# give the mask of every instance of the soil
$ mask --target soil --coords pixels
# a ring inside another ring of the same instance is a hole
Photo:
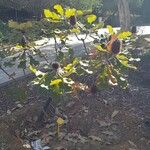
[[[98,91],[94,94],[81,93],[76,97],[73,98],[63,97],[61,102],[57,103],[53,99],[54,105],[57,109],[56,113],[57,117],[52,118],[49,111],[45,116],[42,126],[38,126],[37,119],[43,108],[44,103],[49,98],[49,93],[37,87],[32,88],[26,84],[32,79],[25,79],[9,85],[0,89],[0,116],[1,114],[0,123],[0,150],[23,150],[28,148],[23,147],[24,143],[34,141],[41,138],[43,144],[47,145],[53,150],[119,150],[150,150],[150,77],[150,55],[147,54],[141,57],[141,62],[138,62],[139,68],[137,72],[129,72],[130,85],[128,90],[122,90],[118,88],[109,88],[106,90]],[[58,116],[65,120],[65,124],[60,127],[60,135],[57,134],[57,127],[56,120]],[[26,91],[16,96],[16,93],[20,93],[19,90]]]

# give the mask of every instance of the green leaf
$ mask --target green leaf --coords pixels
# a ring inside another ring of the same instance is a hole
[[[54,5],[54,9],[57,10],[58,13],[63,16],[64,15],[64,11],[62,7],[63,6],[56,4],[58,5]]]
[[[92,29],[93,30],[95,31],[99,29],[104,27],[104,23],[102,21],[101,23],[95,24]]]
[[[39,65],[39,61],[37,61],[30,55],[29,54],[30,61],[30,65],[35,65],[35,66]]]
[[[129,59],[123,54],[119,54],[117,55],[116,56],[116,57],[122,65],[128,68],[135,69],[137,69],[137,67],[133,66],[135,65],[129,64]]]
[[[113,27],[109,25],[107,25],[107,28],[109,32],[109,34],[113,35],[114,33]]]
[[[88,15],[87,18],[87,22],[91,24],[97,19],[96,15]]]
[[[18,68],[26,69],[26,60],[21,60],[18,66]]]

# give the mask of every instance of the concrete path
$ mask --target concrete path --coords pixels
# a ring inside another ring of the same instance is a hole
[[[54,43],[55,43],[53,39],[43,39],[43,40],[38,41],[34,42],[38,45],[37,48],[40,48],[41,51],[47,55],[47,59],[51,62],[55,59],[55,52]],[[78,40],[75,36],[69,36],[69,40],[67,44],[72,46],[74,50],[74,52],[78,55],[80,55],[83,51],[84,48],[83,47],[82,42]],[[17,66],[18,66],[18,62],[16,62],[16,64],[12,67],[5,67],[6,72],[9,74],[13,74],[15,71],[15,75],[14,78],[18,78],[24,76],[24,73],[22,69],[18,69]],[[138,27],[138,35],[150,35],[150,26],[141,26],[143,27]],[[0,71],[0,86],[3,85],[8,82],[12,80],[1,70]],[[99,34],[103,34],[108,32],[107,29],[100,29],[99,32]],[[39,60],[41,65],[45,63],[45,60],[37,57],[38,58],[35,58]],[[87,44],[93,40],[91,37],[87,37],[86,41],[85,41]],[[85,35],[81,35],[78,37],[83,38],[85,37]],[[8,60],[12,58],[11,57],[8,57],[4,60]],[[114,28],[115,31],[121,29],[119,28]],[[47,40],[47,43],[45,44],[43,43]],[[29,74],[28,70],[27,72],[26,70],[26,74]],[[147,39],[147,41],[150,40],[150,39]],[[65,50],[66,49],[62,50],[65,51]]]

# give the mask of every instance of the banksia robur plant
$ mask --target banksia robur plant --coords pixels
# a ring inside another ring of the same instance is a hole
[[[121,41],[118,39],[116,39],[116,40],[112,42],[111,48],[111,52],[116,55],[117,54],[120,52],[121,48]]]
[[[73,27],[76,23],[76,17],[75,16],[71,16],[70,19],[70,23]]]
[[[60,64],[57,62],[53,62],[52,64],[52,68],[55,70],[58,70],[56,69],[60,68]]]

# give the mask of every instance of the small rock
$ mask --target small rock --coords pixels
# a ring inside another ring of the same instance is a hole
[[[105,131],[101,133],[111,136],[115,135],[114,134],[114,133],[110,131]]]
[[[54,148],[54,150],[67,150],[67,149],[61,146]]]
[[[10,115],[11,113],[11,111],[9,110],[7,110],[7,114]]]
[[[20,108],[24,107],[20,104],[17,104],[18,109],[19,108]]]
[[[100,137],[94,136],[90,135],[92,136],[89,136],[90,139],[94,141],[101,142],[102,142],[102,139]]]

